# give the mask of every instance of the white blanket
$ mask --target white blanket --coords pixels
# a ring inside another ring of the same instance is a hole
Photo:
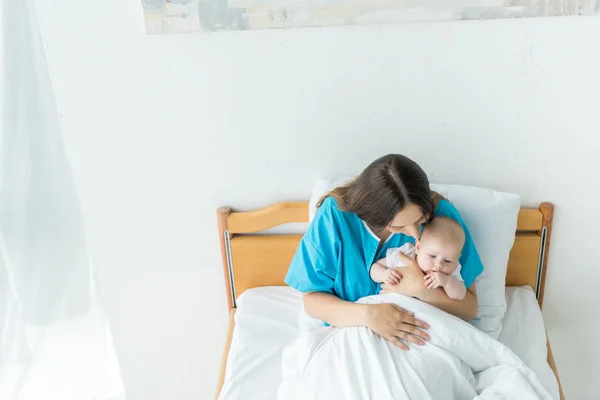
[[[415,317],[425,320],[431,327],[428,331],[432,339],[423,347],[411,345],[409,351],[402,351],[365,327],[343,328],[321,327],[307,332],[285,349],[283,356],[283,381],[278,390],[279,400],[357,399],[417,399],[421,400],[434,399],[552,399],[533,371],[526,366],[510,349],[462,320],[418,300],[395,294],[387,294],[362,298],[359,303],[394,303],[415,313]]]

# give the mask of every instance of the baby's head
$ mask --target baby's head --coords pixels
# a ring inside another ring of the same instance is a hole
[[[456,270],[458,263],[465,241],[465,233],[459,223],[452,219],[447,217],[434,217],[431,221],[424,225],[420,240],[416,246],[417,261],[422,270],[426,272],[433,270],[441,272],[449,275]]]

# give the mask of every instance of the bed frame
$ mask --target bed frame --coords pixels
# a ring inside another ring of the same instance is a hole
[[[284,224],[308,222],[308,202],[281,202],[258,210],[243,212],[237,212],[228,207],[220,207],[217,211],[218,225],[221,247],[224,276],[226,284],[228,307],[230,316],[229,325],[217,389],[217,399],[224,383],[226,365],[234,328],[234,317],[236,309],[236,299],[245,291],[252,288],[264,286],[285,286],[284,279],[291,261],[301,239],[302,234],[274,234],[264,231]],[[529,285],[535,292],[541,309],[543,305],[545,282],[554,208],[553,204],[545,202],[537,208],[520,208],[514,245],[511,251],[507,269],[506,286],[520,286]],[[555,374],[558,382],[561,400],[565,400],[549,341],[547,342],[548,354],[548,362]]]

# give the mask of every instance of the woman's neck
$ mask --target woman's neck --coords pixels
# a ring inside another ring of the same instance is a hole
[[[384,228],[384,229],[377,230],[370,226],[370,227],[373,232],[380,240],[385,241],[391,234],[392,233],[388,230]]]

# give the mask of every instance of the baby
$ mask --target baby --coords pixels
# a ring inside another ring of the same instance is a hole
[[[429,290],[442,286],[449,298],[460,300],[466,296],[466,288],[460,274],[461,267],[458,261],[465,242],[465,234],[462,228],[455,220],[445,217],[435,217],[423,227],[421,237],[416,246],[411,243],[407,243],[400,247],[388,249],[385,257],[373,264],[370,270],[370,276],[377,283],[398,284],[401,278],[401,273],[396,271],[396,267],[407,267],[397,253],[401,252],[410,257],[415,258],[422,271],[426,273],[425,284]]]

